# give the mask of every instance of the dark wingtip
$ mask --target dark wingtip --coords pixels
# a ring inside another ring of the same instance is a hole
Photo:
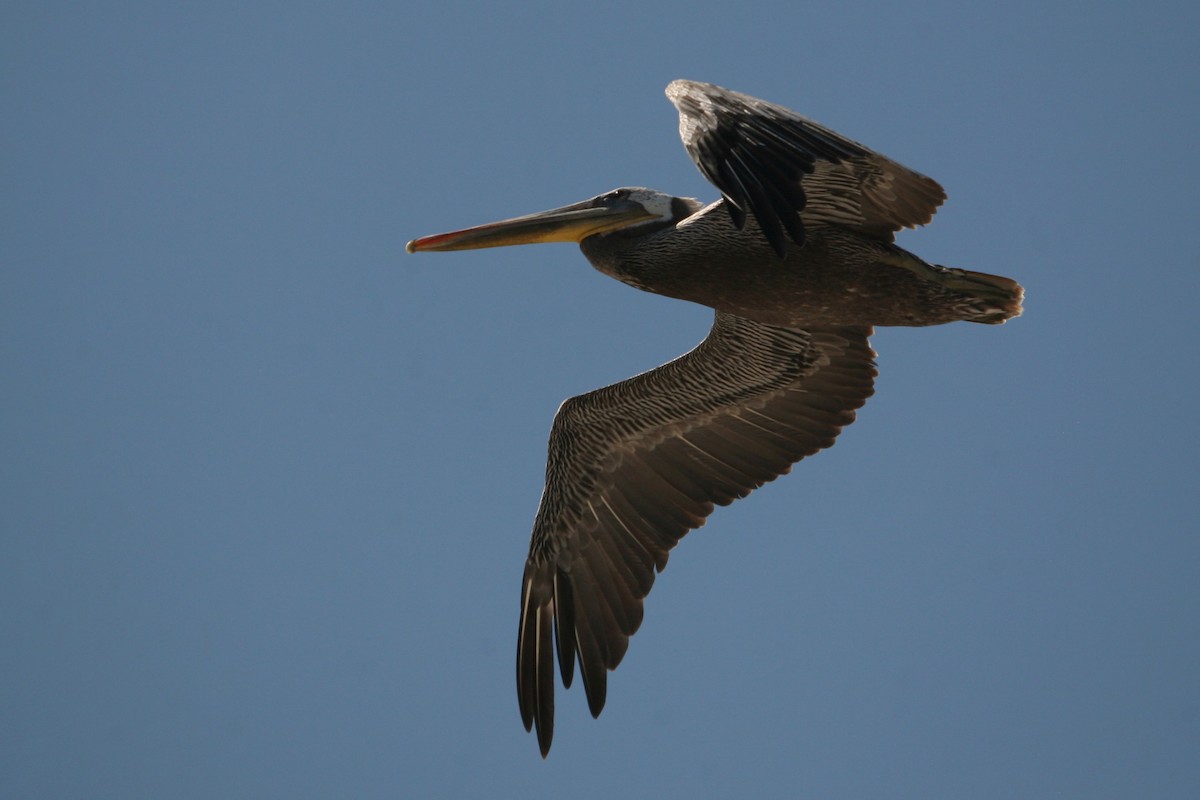
[[[746,222],[746,212],[728,196],[723,194],[725,206],[735,227],[739,230],[744,230]]]
[[[782,260],[786,258],[787,254],[787,239],[780,233],[767,234],[767,238],[777,256]]]
[[[581,671],[584,681],[585,693],[587,697],[589,711],[594,719],[598,718],[606,704],[607,682],[607,676],[606,671],[602,670],[599,676],[589,676],[586,671]]]
[[[559,567],[555,572],[554,593],[555,612],[554,619],[554,631],[560,670],[564,688],[569,689],[573,683],[575,654],[574,611],[573,595],[569,573]]]
[[[537,727],[537,737],[541,758],[546,759],[551,748],[553,736],[553,722],[552,717],[547,724],[543,727],[540,721]]]

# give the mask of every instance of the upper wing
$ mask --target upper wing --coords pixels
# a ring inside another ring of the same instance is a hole
[[[798,245],[804,242],[803,223],[835,223],[890,242],[896,230],[928,223],[946,196],[940,184],[786,108],[710,84],[676,79],[665,91],[680,113],[680,135],[689,154],[704,176],[720,190],[737,227],[742,228],[748,210],[754,215],[773,247],[782,257],[786,251],[785,230]]]
[[[576,654],[592,714],[599,715],[606,698],[606,671],[617,667],[642,619],[644,599],[673,546],[688,530],[702,525],[715,504],[727,504],[789,470],[792,463],[830,445],[871,393],[875,371],[868,326],[809,331],[772,327],[719,311],[709,336],[692,351],[671,362],[630,379],[566,401],[557,413],[550,437],[546,485],[536,520],[524,575],[517,659],[518,699],[526,730],[536,723],[541,753],[548,753],[553,733],[554,635],[564,686],[572,682]]]

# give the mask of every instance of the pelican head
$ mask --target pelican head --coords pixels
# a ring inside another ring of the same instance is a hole
[[[687,201],[655,190],[637,187],[626,187],[613,190],[581,202],[550,210],[455,231],[418,238],[407,243],[406,252],[450,251],[547,242],[580,242],[589,237],[653,223],[669,223],[689,214],[694,210]]]

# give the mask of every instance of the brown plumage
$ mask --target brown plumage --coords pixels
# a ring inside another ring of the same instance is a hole
[[[710,205],[641,188],[619,189],[572,206],[409,242],[408,251],[463,249],[542,241],[577,241],[595,268],[637,288],[703,304],[717,310],[711,333],[694,350],[654,370],[566,401],[556,415],[550,438],[545,490],[536,518],[522,587],[517,656],[518,701],[525,729],[535,728],[543,757],[552,742],[555,659],[565,686],[571,685],[577,661],[592,715],[604,708],[608,671],[617,667],[642,619],[644,599],[677,541],[713,511],[788,471],[794,462],[830,445],[871,393],[876,368],[868,341],[873,325],[929,325],[961,320],[995,324],[1019,314],[1023,290],[1008,278],[932,265],[893,244],[895,230],[927,223],[946,196],[937,183],[787,109],[712,85],[675,80],[666,91],[680,112],[680,137],[699,168],[722,192],[722,199]]]

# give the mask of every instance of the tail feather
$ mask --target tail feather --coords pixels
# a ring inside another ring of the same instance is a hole
[[[954,319],[989,324],[1000,324],[1021,314],[1024,290],[1015,280],[1000,276],[931,264],[897,246],[893,246],[878,258],[878,262],[903,268],[957,296],[943,301],[943,305],[956,314]],[[924,324],[937,324],[927,320]]]
[[[986,324],[1000,324],[1021,314],[1024,289],[1018,282],[1005,277],[937,265],[933,265],[936,271],[931,277],[947,289],[970,296],[974,301],[967,303],[970,314],[965,320]]]

